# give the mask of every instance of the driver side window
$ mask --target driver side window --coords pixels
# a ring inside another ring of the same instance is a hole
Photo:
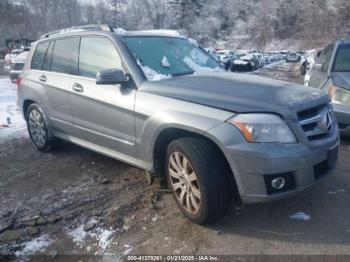
[[[95,79],[97,73],[103,70],[110,69],[118,69],[124,71],[121,59],[118,52],[115,47],[111,40],[105,37],[93,36],[81,37],[80,51],[79,58],[79,76],[81,76]]]

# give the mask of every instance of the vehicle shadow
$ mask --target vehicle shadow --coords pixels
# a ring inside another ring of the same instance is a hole
[[[340,152],[339,161],[337,167],[330,176],[324,178],[308,190],[296,196],[281,201],[262,204],[247,205],[242,209],[238,209],[232,206],[226,216],[211,228],[224,232],[225,234],[238,235],[254,238],[274,240],[291,242],[321,244],[337,244],[350,245],[350,169],[350,139],[343,139]],[[302,212],[310,216],[310,220],[297,220],[290,217],[298,212]]]

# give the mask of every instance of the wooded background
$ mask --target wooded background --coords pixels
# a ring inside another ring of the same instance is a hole
[[[264,49],[303,48],[321,47],[330,41],[347,36],[350,32],[350,0],[90,0],[0,0],[0,47],[5,45],[5,39],[14,39],[21,38],[36,39],[46,32],[75,25],[98,23],[107,23],[129,30],[152,29],[166,28],[178,30],[190,37],[197,39],[201,44],[207,47],[220,47],[249,49],[254,48]]]

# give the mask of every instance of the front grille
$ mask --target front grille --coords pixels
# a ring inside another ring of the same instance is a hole
[[[321,105],[316,107],[302,111],[298,113],[298,117],[300,125],[304,132],[307,138],[311,141],[325,138],[331,133],[333,126],[333,119],[331,114],[330,109],[327,105]]]

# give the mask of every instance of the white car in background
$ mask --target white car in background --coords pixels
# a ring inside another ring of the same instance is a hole
[[[14,49],[11,53],[6,55],[4,59],[4,69],[8,72],[10,72],[12,67],[14,64],[14,58],[18,55],[23,52],[23,49]]]
[[[236,58],[236,55],[234,51],[230,50],[219,50],[215,52],[219,59],[219,62],[223,64],[225,67],[225,69],[229,69],[233,60]]]
[[[13,83],[15,83],[18,77],[22,71],[24,67],[25,62],[29,52],[28,51],[24,51],[16,56],[16,57],[12,59],[11,63],[10,78]]]

